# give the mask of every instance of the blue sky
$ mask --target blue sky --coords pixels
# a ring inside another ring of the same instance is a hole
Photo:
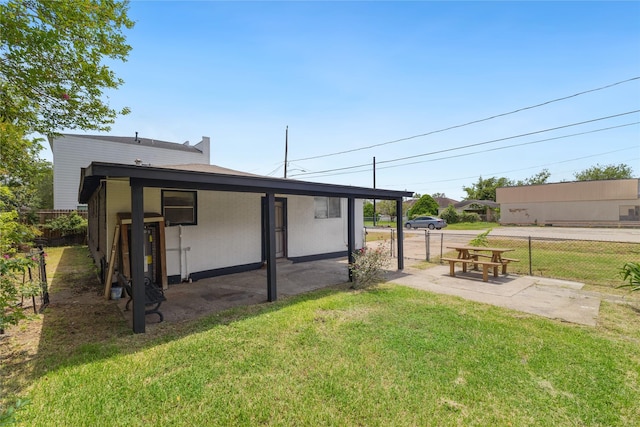
[[[197,143],[204,134],[212,139],[211,164],[262,174],[283,175],[285,128],[289,127],[289,174],[291,178],[372,187],[372,158],[377,158],[376,187],[430,194],[438,192],[460,201],[466,194],[461,188],[490,176],[526,179],[546,168],[551,172],[550,182],[573,180],[574,173],[595,165],[626,163],[640,177],[640,124],[599,131],[640,121],[640,112],[518,138],[514,136],[640,110],[640,79],[479,123],[392,143],[385,143],[444,129],[640,77],[640,2],[177,2],[131,1],[129,15],[137,24],[126,36],[133,49],[127,62],[114,64],[113,69],[126,83],[118,90],[108,94],[112,107],[130,106],[132,113],[118,119],[109,134],[139,136],[169,141]],[[301,159],[350,150],[357,151],[312,159]],[[459,149],[464,146],[505,138],[511,139]],[[356,165],[368,165],[359,168],[322,172]],[[593,132],[564,138],[557,137],[586,132]],[[403,161],[388,161],[423,154]],[[52,159],[47,150],[42,157]]]

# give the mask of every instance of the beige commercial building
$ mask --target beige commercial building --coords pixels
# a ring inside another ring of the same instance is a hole
[[[496,200],[500,205],[500,224],[533,225],[597,226],[640,227],[640,179],[567,182],[537,185],[497,188]]]

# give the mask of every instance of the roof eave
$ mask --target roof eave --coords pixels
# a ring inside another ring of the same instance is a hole
[[[339,197],[372,198],[393,200],[411,196],[413,192],[388,190],[301,181],[287,179],[255,176],[245,176],[193,171],[188,171],[164,168],[95,162],[83,170],[79,191],[79,203],[86,203],[99,184],[100,179],[111,177],[123,177],[138,181],[142,185],[146,187],[162,187],[210,190],[264,193],[271,192],[279,194],[310,195]]]

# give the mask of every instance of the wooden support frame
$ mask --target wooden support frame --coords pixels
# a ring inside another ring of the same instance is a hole
[[[108,268],[107,273],[105,280],[105,299],[109,300],[111,291],[111,284],[115,267],[118,246],[120,233],[120,224],[117,224],[114,231],[114,236],[108,264]]]
[[[166,251],[165,228],[165,220],[160,214],[150,213],[144,213],[144,224],[153,223],[158,223],[158,258],[159,268],[158,275],[160,279],[162,290],[168,289],[168,279],[166,269]],[[129,241],[128,235],[132,221],[130,213],[119,213],[118,216],[120,231],[121,250],[122,258],[121,273],[126,277],[131,278],[130,254]]]

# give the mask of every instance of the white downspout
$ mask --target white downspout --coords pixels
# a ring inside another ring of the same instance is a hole
[[[180,281],[184,280],[182,261],[183,256],[182,243],[183,236],[182,233],[182,225],[178,225],[179,231],[179,246],[178,250],[179,254],[179,265],[180,277]]]

